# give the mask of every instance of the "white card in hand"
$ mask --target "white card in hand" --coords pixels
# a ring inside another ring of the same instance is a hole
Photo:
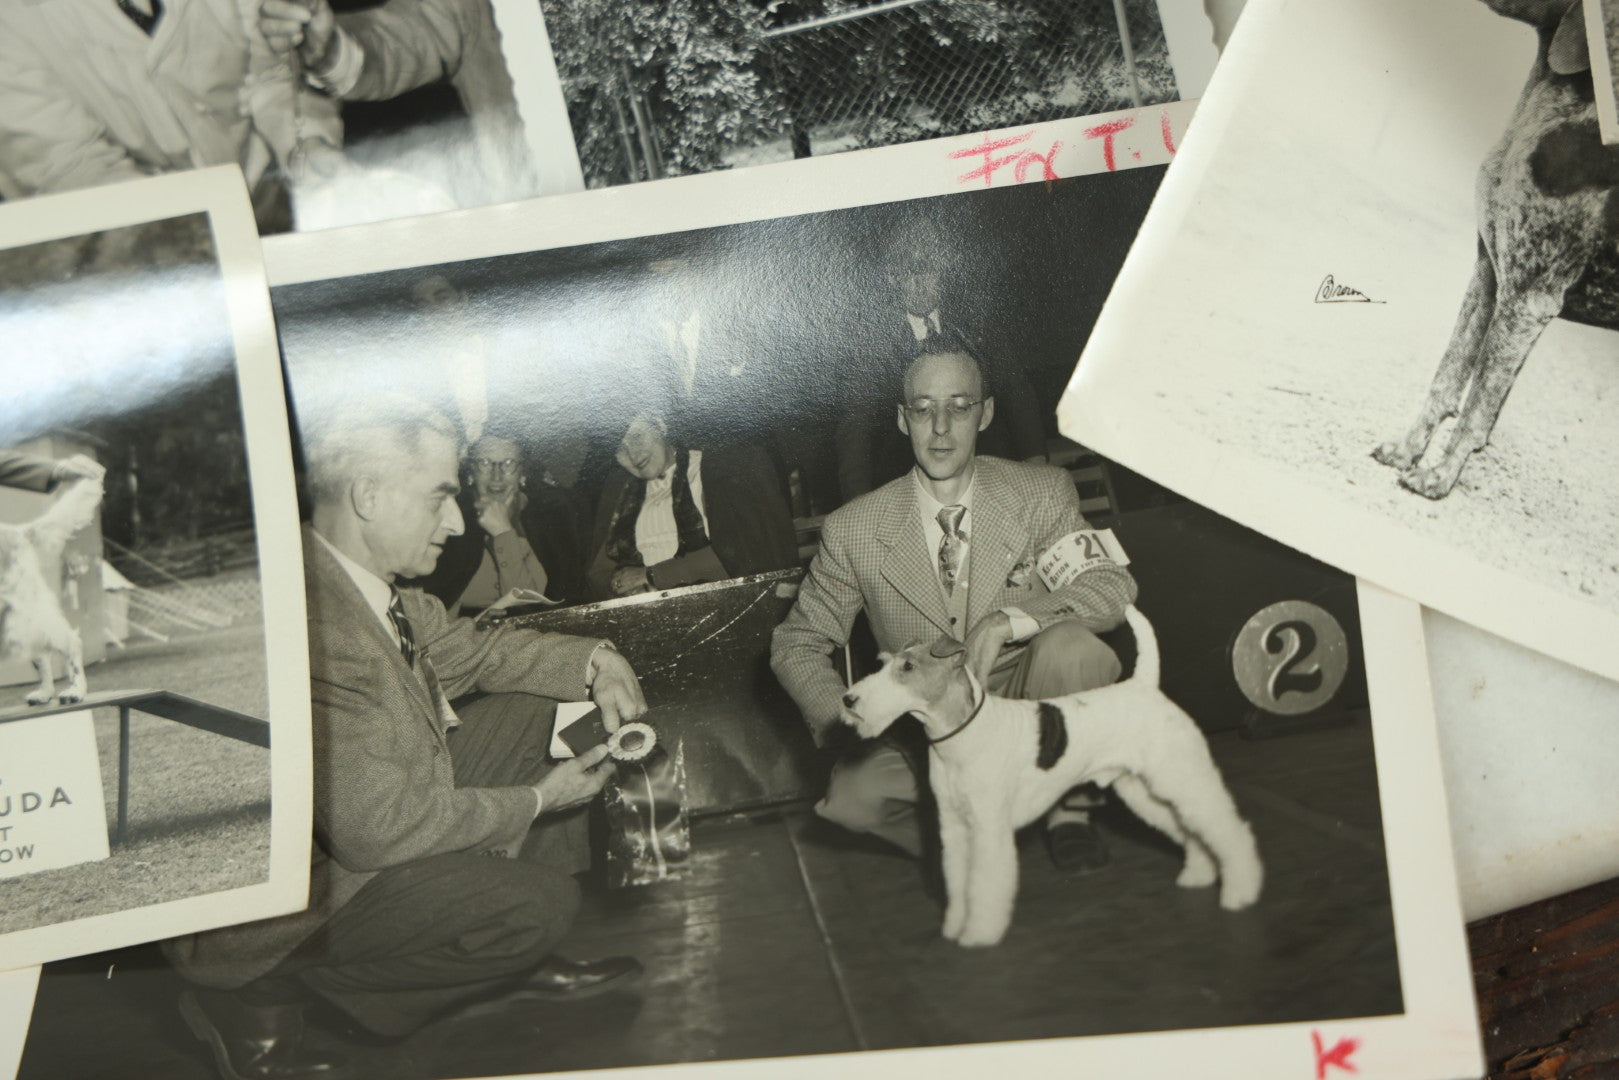
[[[563,760],[577,756],[561,736],[565,730],[595,709],[594,703],[589,701],[581,702],[558,702],[549,751],[551,757],[556,760]]]

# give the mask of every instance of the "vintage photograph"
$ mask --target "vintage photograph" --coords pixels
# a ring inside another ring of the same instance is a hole
[[[286,557],[263,558],[265,542],[287,538],[295,524],[290,504],[265,511],[260,495],[291,490],[282,405],[263,391],[279,391],[263,276],[246,201],[223,169],[121,186],[116,210],[83,193],[2,210],[0,227],[8,241],[117,214],[130,223],[8,244],[0,252],[0,331],[8,391],[0,424],[0,967],[8,968],[291,908],[306,887],[307,859],[271,834],[309,819],[297,806],[301,769],[287,757],[308,750],[307,704],[271,687],[272,672],[296,679],[307,667],[291,644],[269,644],[270,626],[298,626],[302,603],[266,602],[271,586],[287,587]],[[272,793],[271,702],[287,775],[273,794],[295,800],[283,813]],[[238,294],[257,288],[261,307],[244,313]]]
[[[97,4],[9,3],[0,14],[0,198],[11,200],[209,165],[239,164],[251,191],[261,233],[308,230],[501,202],[541,193],[506,60],[547,66],[550,60],[504,43],[489,0],[119,0]]]
[[[1600,128],[1604,142],[1610,144],[1619,143],[1619,5],[1610,0],[1584,0],[1585,23],[1584,28],[1589,47],[1589,60],[1593,74]]]
[[[1102,113],[1197,97],[1212,53],[1212,31],[1201,0],[896,0],[861,3],[827,0],[789,2],[690,0],[664,5],[627,5],[608,0],[544,0],[541,6],[586,186],[600,187]]]
[[[1246,43],[1201,105],[1198,123],[1215,136],[1189,145],[1153,210],[1077,370],[1062,429],[1251,527],[1494,633],[1609,677],[1619,677],[1619,572],[1611,539],[1619,514],[1619,444],[1612,439],[1612,406],[1619,384],[1619,260],[1612,235],[1613,151],[1600,144],[1588,61],[1577,8],[1561,3],[1515,5],[1501,14],[1473,0],[1352,11],[1276,1],[1251,5],[1237,34]],[[1355,104],[1322,126],[1316,104],[1326,94]],[[1188,317],[1165,318],[1170,303]]]
[[[883,1071],[897,1048],[1009,1066],[1167,1068],[1183,1044],[1107,1037],[1200,1028],[1199,1054],[1239,1066],[1337,1056],[1370,1075],[1415,1076],[1413,1057],[1468,1069],[1470,999],[1422,661],[1416,609],[1238,526],[1055,434],[1055,400],[1164,169],[1146,168],[564,247],[472,257],[458,220],[431,221],[373,272],[273,288],[300,455],[316,751],[311,908],[294,916],[195,936],[181,955],[148,946],[47,967],[19,1075],[456,1077],[771,1058],[773,1070]],[[115,1049],[71,1037],[87,1015],[116,1032]]]

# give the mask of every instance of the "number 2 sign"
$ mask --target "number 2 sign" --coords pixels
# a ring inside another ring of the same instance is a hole
[[[1337,620],[1323,608],[1303,600],[1286,600],[1265,607],[1249,618],[1233,642],[1231,660],[1236,683],[1251,703],[1269,713],[1294,716],[1314,711],[1329,702],[1344,681],[1348,665],[1348,638]]]

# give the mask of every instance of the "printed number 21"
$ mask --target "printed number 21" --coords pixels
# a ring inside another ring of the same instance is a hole
[[[1288,691],[1311,693],[1321,686],[1323,675],[1320,665],[1313,660],[1318,638],[1315,631],[1306,621],[1290,620],[1274,626],[1265,637],[1263,643],[1267,654],[1279,655],[1279,661],[1270,675],[1269,688],[1271,699],[1278,700]]]
[[[1105,554],[1093,533],[1079,533],[1077,536],[1084,559],[1090,561],[1104,558]]]

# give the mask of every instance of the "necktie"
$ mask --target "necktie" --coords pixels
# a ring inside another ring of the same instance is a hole
[[[940,578],[947,595],[952,595],[960,573],[965,554],[966,535],[961,531],[960,526],[966,512],[966,506],[956,504],[940,508],[937,520],[943,531],[938,553]]]
[[[118,7],[129,18],[148,36],[152,36],[156,25],[163,13],[163,8],[160,0],[152,0],[152,13],[148,14],[135,7],[131,0],[116,0]]]
[[[399,646],[403,657],[407,665],[413,667],[416,653],[412,626],[403,609],[401,597],[397,589],[391,587],[391,597],[387,612],[399,638]]]

